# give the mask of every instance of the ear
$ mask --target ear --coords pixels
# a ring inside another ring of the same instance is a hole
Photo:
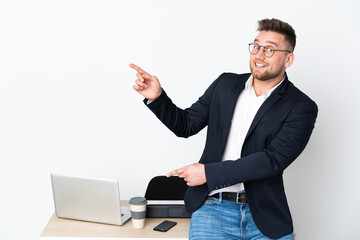
[[[286,58],[286,60],[285,67],[287,68],[291,66],[295,58],[295,57],[294,53],[289,53]]]

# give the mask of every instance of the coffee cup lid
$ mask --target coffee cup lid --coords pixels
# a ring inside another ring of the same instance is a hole
[[[142,197],[134,197],[130,199],[129,204],[134,205],[142,205],[147,204],[147,202],[146,198]]]

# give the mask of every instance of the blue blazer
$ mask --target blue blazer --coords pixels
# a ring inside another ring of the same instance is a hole
[[[295,160],[304,149],[313,130],[318,111],[317,104],[293,85],[286,75],[284,80],[264,102],[255,116],[245,139],[239,160],[221,162],[224,151],[236,102],[248,79],[250,74],[242,74],[224,73],[216,79],[199,99],[191,107],[184,110],[177,107],[167,95],[165,91],[154,101],[146,106],[173,132],[178,136],[186,138],[195,134],[207,126],[207,135],[205,147],[199,162],[205,164],[205,170],[207,182],[202,185],[188,188],[184,198],[187,210],[192,213],[201,206],[210,191],[243,182],[248,199],[249,208],[255,223],[262,233],[270,238],[279,238],[293,232],[292,220],[285,194],[282,175],[284,170]]]

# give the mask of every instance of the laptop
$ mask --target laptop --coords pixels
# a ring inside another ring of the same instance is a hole
[[[117,180],[95,178],[83,177],[68,176],[56,174],[51,174],[51,179],[56,217],[63,218],[116,225],[122,225],[131,218],[130,207],[121,207],[120,202],[119,185]]]

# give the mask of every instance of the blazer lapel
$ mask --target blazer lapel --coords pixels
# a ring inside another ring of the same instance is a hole
[[[288,80],[287,75],[286,75],[284,80],[282,84],[276,89],[274,91],[265,101],[261,106],[255,116],[251,124],[248,132],[245,138],[244,143],[248,137],[257,125],[269,108],[280,99],[288,84]]]
[[[227,106],[223,108],[227,110],[223,113],[223,119],[222,123],[223,129],[221,130],[222,134],[221,133],[222,138],[221,139],[222,147],[221,149],[225,150],[225,145],[227,141],[228,136],[230,129],[232,119],[237,101],[241,92],[245,87],[246,80],[250,77],[250,74],[244,76],[244,78],[239,81],[236,81],[234,85],[230,88],[232,89],[227,99],[226,104]]]

